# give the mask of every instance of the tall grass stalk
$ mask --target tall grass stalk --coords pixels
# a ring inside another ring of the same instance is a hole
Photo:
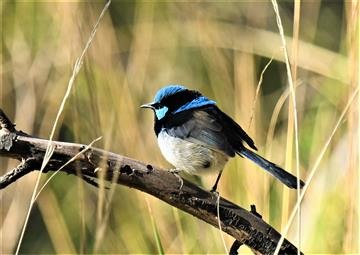
[[[358,109],[354,108],[349,111],[348,117],[349,121],[348,122],[349,136],[348,141],[349,151],[349,155],[348,172],[349,170],[347,191],[350,201],[347,207],[348,207],[349,215],[346,220],[346,230],[343,250],[346,252],[352,252],[354,249],[355,231],[355,226],[360,223],[359,220],[357,223],[355,218],[356,210],[359,215],[359,203],[356,207],[357,200],[354,194],[358,194],[359,184],[357,176],[359,176],[359,159],[358,155],[359,153],[357,145],[359,142],[359,127],[357,121],[359,118],[359,113]],[[359,48],[359,1],[351,1],[345,6],[346,10],[346,17],[347,23],[346,32],[347,36],[346,45],[349,59],[348,66],[350,80],[349,93],[350,98],[352,91],[359,87],[359,60],[358,56]],[[357,234],[359,237],[359,231]],[[360,101],[358,101],[358,106]]]
[[[294,3],[294,15],[293,32],[292,57],[292,70],[291,68],[292,74],[292,80],[293,84],[296,84],[297,76],[298,51],[299,41],[300,16],[300,8],[301,0],[295,0]],[[298,255],[300,255],[301,245],[301,211],[299,208],[297,216],[297,242],[298,252],[297,250]],[[301,163],[297,162],[296,174],[298,178],[297,179],[297,186],[300,187],[300,164]],[[297,192],[297,199],[301,198],[300,197],[300,190],[298,187]],[[297,161],[299,161],[298,149],[297,147]],[[293,101],[294,105],[296,104],[295,100],[294,102]],[[294,112],[295,115],[298,112]],[[295,87],[294,86],[294,91],[295,91]],[[295,96],[295,92],[294,93],[294,98]]]
[[[112,0],[109,0],[104,7],[98,19],[82,52],[79,58],[75,62],[73,72],[68,84],[67,89],[60,106],[58,111],[48,140],[49,140],[44,159],[40,170],[37,176],[36,182],[33,191],[31,199],[29,208],[23,226],[16,250],[15,254],[18,255],[20,248],[26,228],[29,218],[31,210],[35,202],[36,194],[40,182],[40,178],[44,169],[52,155],[54,151],[54,146],[52,142],[58,122],[62,113],[64,109],[65,104],[69,96],[74,83],[75,79],[81,68],[82,62],[85,55],[92,42],[97,30],[101,20],[109,6]]]
[[[151,206],[149,201],[148,198],[145,198],[145,199],[147,206],[149,215],[154,237],[157,249],[157,254],[161,254],[161,255],[165,254],[164,249],[162,244],[161,239],[156,222],[154,216],[152,212]]]
[[[248,126],[248,130],[250,130],[251,126],[254,116],[256,105],[256,104],[260,91],[263,80],[263,78],[264,74],[272,62],[274,58],[275,57],[271,57],[270,59],[261,72],[260,76],[256,89],[255,97],[254,97],[251,109],[250,117]]]
[[[252,122],[255,112],[256,104],[258,97],[260,93],[261,86],[263,82],[263,78],[264,74],[272,62],[274,58],[272,56],[271,58],[267,63],[261,72],[260,76],[256,89],[254,100],[252,104],[251,112],[250,114],[250,118],[248,126],[248,130],[250,130]],[[266,191],[269,190],[269,183],[267,178],[265,178],[264,183],[264,194],[263,199],[264,203],[263,212],[263,216],[266,220],[268,218],[270,209],[269,208],[269,203],[266,202],[269,201],[269,192]]]
[[[359,51],[360,33],[359,23],[360,21],[360,6],[359,1],[352,1],[352,5],[355,15],[354,13],[355,19],[354,17],[355,22],[354,35],[354,44],[352,44],[353,54],[354,54],[355,84],[357,79],[357,89],[360,90],[360,62],[359,64],[360,58],[360,49]],[[358,197],[357,206],[357,237],[358,235],[357,244],[357,251],[360,252],[360,187],[359,189],[360,183],[360,174],[358,171],[357,175],[358,179],[357,184],[357,193]],[[360,108],[360,93],[358,93],[357,104],[358,104],[357,111],[357,145],[358,143],[357,152],[357,169],[359,169],[360,165]]]
[[[284,230],[282,231],[281,236],[274,254],[278,254],[280,250],[282,244],[286,236],[298,210],[299,210],[301,203],[310,184],[320,164],[322,159],[332,140],[332,139],[343,120],[351,105],[356,98],[359,91],[359,88],[357,88],[352,95],[349,100],[341,114],[334,128],[318,156],[315,163],[308,176],[305,182],[305,184],[302,190],[301,191],[300,197],[297,201],[293,209],[286,226]]]
[[[299,150],[299,133],[298,128],[297,111],[296,102],[295,89],[293,81],[294,81],[291,70],[289,57],[287,51],[287,47],[282,23],[279,11],[279,8],[276,0],[271,0],[276,16],[276,23],[277,23],[284,53],[287,75],[290,91],[291,99],[291,103],[294,111],[289,112],[289,123],[292,122],[290,116],[293,116],[294,122],[293,120],[294,125],[295,137],[295,144],[296,166],[297,186],[298,188],[298,201],[300,197],[299,191],[300,189],[300,173]],[[298,249],[301,249],[300,244],[300,230],[298,232]],[[292,125],[290,124],[291,128],[289,129],[291,130],[289,135],[291,139],[289,143],[293,144],[292,143]],[[298,212],[298,228],[300,229],[300,210]],[[299,14],[296,22],[298,23],[300,13]],[[277,255],[279,251],[278,248],[275,254]],[[301,10],[299,8],[298,13]],[[300,8],[300,6],[296,7]],[[292,150],[289,151],[292,152]]]

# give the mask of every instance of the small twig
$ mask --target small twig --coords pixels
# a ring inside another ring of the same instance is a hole
[[[252,206],[251,204],[251,208],[250,212],[256,216],[261,219],[262,217],[263,216],[259,214],[256,210],[256,206],[253,204]]]
[[[35,170],[38,166],[37,161],[33,158],[29,158],[25,160],[24,160],[15,168],[4,175],[0,177],[0,189],[2,189],[6,187],[12,183],[16,181],[25,175]]]
[[[76,160],[80,155],[84,153],[91,148],[91,147],[95,142],[99,141],[102,137],[98,137],[98,138],[94,140],[88,145],[84,148],[78,153],[69,160],[57,170],[49,177],[39,190],[36,195],[34,199],[35,200],[37,199],[39,195],[46,186],[55,175],[64,168],[68,165]],[[97,183],[95,182],[93,182],[92,183],[90,178],[83,177],[84,180],[90,184],[94,185],[94,186],[98,187]],[[95,183],[97,184],[95,185],[94,183]]]
[[[239,242],[241,241],[235,240],[230,249],[229,254],[230,255],[238,255],[238,250],[243,243]]]
[[[5,114],[2,110],[1,108],[0,110],[0,124],[1,128],[7,129],[7,130],[11,132],[15,132],[15,124],[12,123]]]

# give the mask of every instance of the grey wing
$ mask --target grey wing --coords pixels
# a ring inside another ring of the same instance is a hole
[[[222,124],[215,115],[213,116],[205,111],[200,109],[188,113],[184,116],[179,115],[175,118],[180,118],[183,120],[181,124],[179,123],[173,126],[166,129],[169,135],[181,138],[190,142],[198,144],[203,145],[217,151],[221,151],[231,157],[235,156],[235,152],[228,140],[228,139],[224,132],[224,128]]]

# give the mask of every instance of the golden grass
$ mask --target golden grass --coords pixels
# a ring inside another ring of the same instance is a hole
[[[85,46],[81,53],[81,55],[76,59],[73,72],[70,78],[67,88],[66,92],[63,98],[50,133],[48,145],[46,149],[45,156],[40,170],[37,176],[36,182],[33,190],[29,208],[26,216],[25,221],[23,226],[15,253],[15,255],[19,253],[20,248],[26,228],[29,218],[31,211],[37,196],[38,196],[37,191],[40,181],[41,176],[44,169],[52,155],[55,147],[52,143],[56,128],[59,121],[60,117],[64,110],[65,104],[70,95],[75,79],[79,72],[85,55],[92,42],[97,30],[101,20],[109,6],[112,0],[109,0],[105,6],[99,17]],[[38,192],[40,193],[43,188]],[[55,175],[58,171],[54,173]],[[48,183],[46,182],[44,186]]]
[[[272,0],[272,2],[276,16],[276,21],[278,26],[285,58],[285,61],[290,92],[291,98],[291,104],[289,104],[289,108],[288,117],[289,115],[288,125],[286,153],[286,169],[290,169],[292,165],[292,154],[293,150],[292,148],[294,135],[295,137],[295,144],[296,166],[297,186],[300,187],[300,174],[299,151],[299,138],[297,110],[295,88],[294,84],[296,83],[298,55],[299,28],[300,10],[300,0],[294,2],[294,14],[293,37],[294,39],[292,47],[293,52],[292,71],[290,67],[290,60],[288,55],[286,42],[278,5],[276,0]],[[287,189],[283,194],[283,202],[282,209],[283,215],[282,228],[286,221],[288,213],[289,203],[289,192]],[[297,253],[300,254],[301,246],[301,212],[299,207],[297,216],[297,245],[298,249]],[[282,242],[279,241],[275,251],[276,255],[279,253]],[[297,199],[299,202],[300,196],[300,189],[297,189]]]
[[[300,19],[300,15],[301,1],[299,0],[295,0],[294,3],[294,16],[293,31],[292,58],[291,68],[292,74],[292,80],[294,88],[293,88],[295,92],[296,87],[295,86],[297,79],[297,73],[298,53],[299,39]],[[297,240],[298,254],[300,255],[301,245],[301,211],[299,208],[297,216]],[[300,187],[300,169],[299,162],[297,162],[296,175],[298,177],[297,182],[297,186]],[[300,197],[300,189],[298,189],[297,192],[297,199],[301,198]],[[296,112],[293,113],[296,114]],[[297,160],[299,160],[298,157]]]
[[[360,89],[356,89],[346,105],[335,126],[328,139],[322,149],[312,169],[311,170],[309,175],[306,180],[306,184],[305,185],[301,191],[301,194],[294,207],[288,221],[284,231],[283,232],[275,253],[278,253],[280,249],[282,243],[292,223],[296,213],[300,209],[300,205],[311,182],[321,162],[326,151],[327,150],[332,139],[339,127],[345,115],[348,111],[350,107],[357,95]]]
[[[295,89],[294,83],[296,82],[296,77],[292,77],[294,73],[296,76],[298,49],[298,27],[300,11],[299,0],[295,5],[294,29],[293,36],[294,34],[293,51],[293,70],[291,70],[290,65],[290,60],[288,55],[286,42],[284,34],[282,22],[278,8],[277,0],[272,0],[273,7],[276,15],[276,19],[282,44],[282,48],[284,52],[287,75],[289,87],[290,88],[291,104],[289,104],[288,121],[287,143],[286,156],[286,163],[285,165],[286,169],[291,169],[292,163],[292,154],[293,150],[292,147],[294,138],[295,136],[295,144],[296,166],[297,186],[300,187],[300,180],[299,182],[300,174],[299,151],[299,145],[298,116]],[[283,227],[288,214],[289,200],[289,190],[285,190],[283,194],[283,204],[282,225]],[[300,220],[300,207],[298,213],[298,222],[297,240],[298,254],[300,254],[301,247],[300,236],[301,221]],[[276,255],[279,253],[282,242],[279,242],[275,251]],[[300,197],[300,189],[297,189],[297,201]]]
[[[292,130],[293,94],[289,86],[284,54],[280,47],[285,40],[296,93],[298,124],[300,177],[310,181],[301,197],[301,232],[297,231],[288,218],[295,214],[296,191],[287,189],[251,163],[239,157],[231,160],[226,167],[219,185],[220,194],[247,209],[254,203],[260,214],[278,230],[288,229],[286,237],[296,244],[300,233],[302,250],[306,253],[355,253],[359,251],[359,180],[358,167],[359,97],[352,99],[354,91],[360,88],[358,80],[358,2],[346,2],[344,13],[335,3],[302,1],[288,4],[278,1],[284,32],[283,39],[279,33],[271,3],[259,2],[200,3],[130,2],[113,2],[104,16],[84,60],[54,133],[54,139],[86,143],[102,135],[102,140],[97,143],[98,147],[165,167],[169,167],[159,152],[153,132],[153,115],[138,109],[140,104],[150,101],[157,90],[166,84],[179,83],[200,91],[217,101],[220,107],[242,125],[255,141],[260,153],[290,171],[295,169]],[[96,189],[73,177],[57,174],[40,194],[32,211],[19,253],[159,253],[224,253],[224,245],[218,230],[139,191],[100,182],[102,188]],[[72,72],[73,62],[81,51],[103,7],[104,2],[8,2],[0,6],[3,16],[3,41],[0,95],[2,107],[15,120],[18,128],[41,137],[48,137]],[[14,253],[36,178],[34,173],[1,192],[1,236],[0,253]],[[210,188],[216,176],[210,175],[201,178],[203,187]],[[17,162],[0,159],[1,170],[11,169]],[[224,235],[225,244],[228,249],[233,241],[231,237]],[[246,247],[240,247],[240,253],[251,253]],[[64,243],[63,249],[58,245],[59,241]]]

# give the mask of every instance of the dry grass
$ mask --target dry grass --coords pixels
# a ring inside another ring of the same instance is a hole
[[[246,131],[254,138],[261,154],[296,174],[297,167],[302,178],[308,180],[305,193],[301,192],[301,231],[297,231],[296,224],[291,224],[297,199],[296,191],[289,190],[253,164],[239,157],[231,160],[226,167],[218,189],[222,195],[246,208],[254,204],[266,220],[279,230],[288,230],[286,237],[296,243],[301,239],[302,250],[306,253],[357,253],[359,249],[359,137],[359,96],[353,93],[360,88],[358,77],[358,5],[357,1],[342,3],[301,1],[294,3],[278,1],[284,32],[283,42],[280,36],[272,6],[270,2],[209,2],[205,3],[155,2],[121,2],[113,2],[104,17],[71,90],[53,139],[88,143],[96,137],[104,137],[96,146],[158,165],[169,167],[159,152],[152,129],[153,115],[138,108],[140,104],[150,101],[158,88],[170,83],[179,83],[200,91],[217,101],[219,106],[245,128],[252,124]],[[51,181],[35,202],[19,253],[224,253],[224,246],[218,230],[141,192],[101,182],[101,189],[96,189],[75,178],[58,174]],[[2,22],[1,106],[23,131],[43,137],[48,137],[72,72],[73,62],[82,50],[105,2],[38,2],[8,1],[1,4]],[[37,175],[31,174],[0,193],[1,206],[0,219],[1,237],[0,254],[14,253],[22,228]],[[201,185],[209,189],[217,176],[209,175],[201,178]],[[0,159],[1,172],[11,168],[17,162]],[[298,125],[295,131],[292,103],[296,99]],[[288,47],[288,62],[281,50],[284,39]],[[224,241],[228,248],[234,240],[225,234]],[[298,160],[296,160],[294,138],[298,136]],[[292,65],[292,74],[288,76],[285,62]],[[288,85],[291,76],[296,98]],[[240,252],[251,253],[246,247],[241,247]],[[271,57],[272,63],[265,67]],[[257,85],[262,76],[261,87]]]
[[[37,174],[36,182],[33,190],[29,208],[26,215],[25,221],[23,225],[19,240],[17,246],[15,254],[18,254],[22,243],[23,238],[28,222],[31,211],[38,195],[46,184],[48,183],[49,178],[40,189],[38,192],[38,187],[40,183],[40,179],[43,171],[45,167],[48,163],[53,153],[55,148],[52,143],[54,136],[56,128],[57,130],[59,120],[62,113],[63,113],[66,102],[69,97],[76,77],[80,71],[84,57],[92,42],[95,35],[100,22],[111,2],[110,0],[105,6],[98,19],[83,50],[82,51],[80,56],[76,59],[73,72],[68,83],[67,89],[65,94],[63,98],[50,133],[48,145],[46,149],[44,160],[43,160],[40,171]],[[64,165],[69,163],[74,159],[72,159]],[[60,171],[60,169],[54,173],[54,174]],[[52,175],[50,178],[54,177]]]

